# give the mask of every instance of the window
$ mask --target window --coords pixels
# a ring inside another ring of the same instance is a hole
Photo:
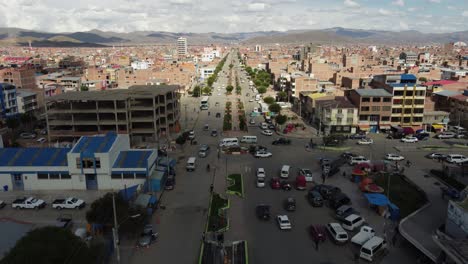
[[[71,175],[68,173],[61,173],[61,179],[71,179]]]
[[[412,105],[413,104],[413,100],[411,99],[406,99],[405,101],[404,99],[404,104],[407,105]]]
[[[362,100],[362,102],[370,102],[370,98],[368,97],[363,97]]]
[[[373,97],[372,102],[381,102],[381,98],[379,97]]]
[[[400,122],[401,120],[401,118],[399,117],[392,117],[391,120],[391,122]]]
[[[76,158],[77,169],[81,169],[81,159],[80,158]]]
[[[390,117],[388,116],[382,116],[381,119],[381,121],[389,121],[390,119]]]
[[[391,106],[382,106],[382,111],[391,111]]]
[[[37,177],[39,178],[37,179],[48,179],[48,174],[46,173],[38,173]]]
[[[60,179],[60,173],[50,173],[49,176],[50,179]]]
[[[406,96],[413,96],[413,91],[406,91]]]
[[[341,132],[342,127],[340,126],[336,126],[335,129],[337,132]]]
[[[346,131],[350,131],[350,126],[344,126],[343,129],[343,131],[348,132]]]
[[[405,114],[411,114],[412,110],[411,112],[412,108],[405,108],[404,111]]]
[[[359,118],[360,121],[367,121],[368,119],[368,115],[360,115]]]
[[[401,91],[394,91],[394,96],[403,96],[403,93],[405,92]]]
[[[342,109],[338,109],[337,112],[338,114],[342,114]]]
[[[380,111],[380,106],[372,106],[372,111]]]
[[[402,113],[402,108],[393,108],[392,111],[392,113]]]
[[[100,159],[101,158],[95,158],[95,167],[97,168],[101,168]]]
[[[401,102],[404,100],[400,99],[394,99],[393,102],[394,105],[398,105],[403,103]]]
[[[347,112],[349,114],[354,114],[354,109],[348,109]]]
[[[383,102],[391,102],[391,98],[389,97],[385,97],[384,99],[383,97]]]
[[[418,91],[415,91],[415,96],[425,96],[425,91],[420,90],[416,90]]]
[[[409,117],[404,117],[403,119],[403,123],[410,123],[411,122],[411,118]]]
[[[341,124],[342,122],[342,118],[337,118],[336,120],[338,124]]]
[[[120,173],[112,173],[111,175],[111,179],[122,179],[122,174]]]
[[[347,120],[347,124],[352,124],[353,122],[353,118],[352,117],[348,117]]]
[[[424,112],[424,108],[414,108],[413,111],[413,113],[423,113]]]
[[[424,99],[415,99],[414,102],[414,104],[419,105],[423,105],[424,103]]]
[[[137,173],[136,176],[137,179],[146,179],[146,175],[145,174]]]
[[[422,122],[423,121],[423,117],[413,117],[413,122]]]
[[[135,177],[136,176],[132,173],[123,173],[123,179],[134,179]]]
[[[364,107],[361,107],[361,111],[369,111],[370,107],[366,106],[362,106]]]

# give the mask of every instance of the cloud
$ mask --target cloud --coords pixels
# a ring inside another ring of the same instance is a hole
[[[399,22],[400,28],[400,30],[408,30],[409,28],[408,24],[402,21]]]
[[[387,16],[392,14],[393,13],[388,10],[380,8],[379,11],[378,9],[379,14]]]
[[[462,14],[463,17],[468,17],[468,10],[465,10]]]
[[[359,3],[356,2],[352,0],[345,0],[344,3],[345,6],[350,7],[358,7],[360,6]]]
[[[429,2],[434,3],[441,3],[441,0],[429,0]]]
[[[253,12],[264,11],[266,7],[266,4],[264,3],[253,3],[249,4],[247,10]]]
[[[394,5],[395,5],[403,7],[405,4],[404,0],[395,0],[395,1],[391,3]]]

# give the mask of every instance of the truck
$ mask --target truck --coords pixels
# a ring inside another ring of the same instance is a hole
[[[85,206],[85,202],[83,200],[72,197],[69,197],[65,199],[57,199],[53,201],[52,206],[53,208],[58,210],[65,209],[80,209],[84,207]]]
[[[44,208],[46,204],[44,200],[39,199],[32,197],[27,197],[29,198],[23,197],[25,198],[20,198],[13,201],[12,204],[12,208],[15,209],[35,209]]]
[[[361,246],[367,242],[370,239],[375,236],[375,232],[372,227],[366,226],[362,226],[359,233],[352,237],[351,242],[360,246]]]

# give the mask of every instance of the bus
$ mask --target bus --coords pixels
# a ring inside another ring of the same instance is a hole
[[[208,103],[209,97],[207,96],[203,96],[205,97],[202,97],[200,105],[200,109],[203,110],[208,110],[208,105],[209,107]]]

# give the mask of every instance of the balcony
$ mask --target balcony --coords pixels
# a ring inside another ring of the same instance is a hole
[[[131,122],[153,122],[154,120],[152,116],[147,116],[149,117],[131,117]]]
[[[129,131],[131,131],[131,133],[148,134],[154,134],[155,132],[156,131],[152,128],[133,128]]]

